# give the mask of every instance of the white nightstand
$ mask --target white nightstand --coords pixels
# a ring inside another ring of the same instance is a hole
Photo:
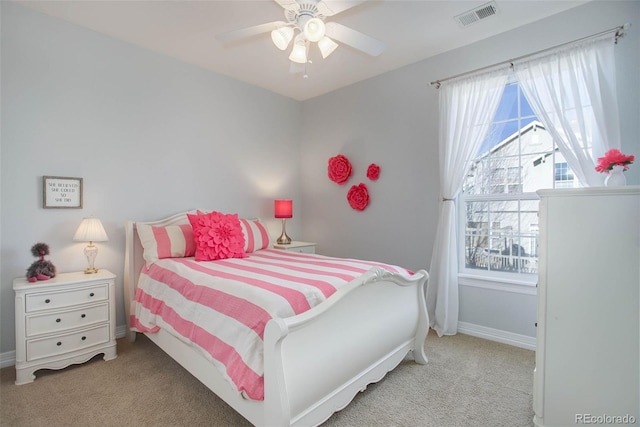
[[[15,296],[16,356],[16,385],[32,382],[35,378],[34,371],[41,369],[60,369],[72,364],[85,362],[97,354],[104,353],[104,360],[110,360],[116,357],[115,324],[115,275],[105,269],[95,274],[86,274],[82,272],[62,273],[49,280],[30,283],[24,278],[18,278],[13,281]]]
[[[304,253],[315,253],[316,243],[305,242],[297,241],[292,241],[289,245],[279,244],[274,244],[274,248],[293,252]]]

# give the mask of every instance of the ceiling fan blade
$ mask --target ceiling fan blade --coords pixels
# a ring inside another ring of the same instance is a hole
[[[298,2],[294,0],[273,0],[286,10],[296,11],[300,9],[300,6]]]
[[[386,46],[383,42],[338,23],[334,22],[330,22],[326,24],[326,32],[327,36],[372,56],[378,56],[383,52]]]
[[[321,1],[316,5],[321,13],[326,16],[332,16],[354,7],[368,0],[329,0],[325,1]]]
[[[269,32],[288,24],[282,21],[275,21],[273,22],[267,23],[249,27],[241,29],[233,30],[226,32],[215,35],[217,40],[223,43],[230,42],[254,36]]]

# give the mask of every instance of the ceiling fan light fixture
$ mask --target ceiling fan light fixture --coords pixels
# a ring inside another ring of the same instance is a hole
[[[320,40],[318,42],[318,46],[322,55],[323,59],[327,58],[339,45],[331,39],[329,37],[325,36]]]
[[[287,26],[283,26],[271,32],[271,37],[273,42],[277,48],[281,50],[285,50],[288,46],[293,38],[294,32],[293,28]]]
[[[308,61],[307,54],[307,47],[305,42],[303,41],[296,40],[289,58],[293,62],[299,63],[304,64]]]
[[[321,19],[317,18],[311,18],[304,24],[303,31],[307,40],[313,42],[317,42],[322,39],[325,35],[325,24]]]

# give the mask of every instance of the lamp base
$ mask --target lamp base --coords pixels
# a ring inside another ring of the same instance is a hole
[[[281,244],[286,245],[291,244],[292,241],[290,237],[285,234],[285,235],[279,237],[276,242],[278,243],[276,244]]]
[[[97,255],[98,250],[96,246],[91,242],[89,242],[89,245],[84,249],[84,253],[87,259],[89,265],[84,271],[85,274],[94,274],[99,271],[94,266],[95,259]]]
[[[286,227],[285,229],[286,219],[282,219],[282,232],[281,236],[276,240],[277,244],[279,244],[286,245],[291,244],[292,240],[286,233]]]

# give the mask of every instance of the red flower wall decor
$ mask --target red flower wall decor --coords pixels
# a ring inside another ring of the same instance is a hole
[[[375,181],[379,178],[380,172],[380,167],[374,163],[370,164],[367,170],[367,176],[370,180]]]
[[[370,200],[367,187],[363,182],[358,185],[353,185],[348,192],[347,199],[351,207],[356,210],[361,211],[365,209],[368,205]]]
[[[352,173],[352,166],[349,160],[343,155],[337,155],[337,156],[330,158],[328,162],[328,175],[330,180],[340,185],[344,185]]]

